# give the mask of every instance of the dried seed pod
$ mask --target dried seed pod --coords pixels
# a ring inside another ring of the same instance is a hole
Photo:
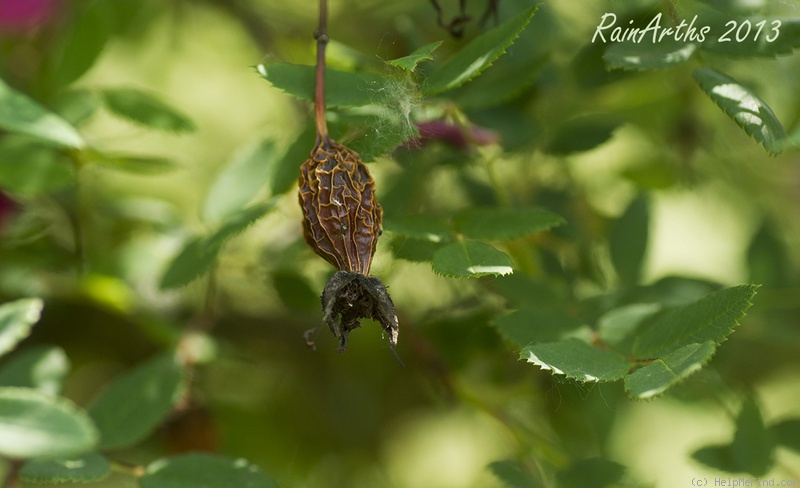
[[[319,139],[310,157],[301,167],[299,197],[304,216],[304,238],[316,253],[342,271],[351,271],[368,275],[378,238],[381,234],[382,210],[376,199],[374,181],[357,153],[328,138],[324,137]]]
[[[360,318],[370,318],[379,322],[389,338],[390,348],[395,349],[398,335],[398,321],[393,303],[380,279],[368,275],[378,238],[381,234],[382,210],[376,199],[374,182],[358,154],[343,145],[324,137],[318,137],[318,141],[310,157],[301,167],[299,199],[304,216],[303,225],[305,240],[315,252],[339,270],[329,281],[322,294],[323,320],[339,340],[339,351],[345,351],[349,332],[360,326]],[[315,346],[309,338],[316,328],[307,332],[305,338],[310,347]]]

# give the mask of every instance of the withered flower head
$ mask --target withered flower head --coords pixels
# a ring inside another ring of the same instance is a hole
[[[398,322],[394,306],[380,278],[368,276],[378,238],[382,232],[382,210],[375,196],[375,184],[366,167],[356,152],[326,137],[319,137],[309,159],[301,167],[299,186],[299,198],[304,217],[303,226],[305,240],[315,252],[339,270],[329,281],[322,294],[323,320],[339,340],[339,351],[345,351],[349,332],[360,326],[360,318],[370,318],[379,322],[389,337],[390,348],[394,348],[397,342]],[[307,332],[306,341],[313,347]]]

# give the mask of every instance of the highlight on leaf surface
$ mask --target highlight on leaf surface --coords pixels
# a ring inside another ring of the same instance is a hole
[[[785,148],[785,142],[787,135],[783,126],[770,107],[749,89],[728,76],[712,69],[704,68],[697,68],[694,72],[694,78],[707,95],[738,125],[750,136],[762,145],[772,155],[780,154]]]

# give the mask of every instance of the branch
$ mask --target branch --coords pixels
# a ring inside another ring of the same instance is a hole
[[[319,5],[319,26],[314,36],[317,41],[317,58],[315,84],[315,119],[317,134],[317,140],[318,144],[323,142],[328,139],[328,132],[325,117],[325,49],[329,39],[327,32],[327,19],[328,15],[327,6],[327,0],[320,0]]]

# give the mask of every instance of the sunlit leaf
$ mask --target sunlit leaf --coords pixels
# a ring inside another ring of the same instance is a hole
[[[424,88],[426,94],[437,94],[457,87],[477,76],[494,62],[514,41],[531,20],[537,8],[535,5],[513,18],[475,38],[431,73]]]
[[[396,236],[391,241],[390,247],[394,256],[399,259],[402,259],[414,262],[432,262],[434,254],[446,244],[439,242],[435,242],[425,239],[409,238],[400,236]]]
[[[97,441],[97,431],[88,416],[69,400],[26,388],[5,387],[0,389],[0,455],[15,458],[24,458],[69,455],[86,451],[93,448]]]
[[[513,272],[512,262],[506,254],[487,244],[477,241],[461,241],[446,245],[435,252],[433,256],[432,265],[434,272],[443,276],[453,278],[463,278],[487,275],[505,275]]]
[[[471,239],[502,240],[518,238],[555,227],[564,224],[565,220],[561,216],[545,210],[535,209],[519,209],[495,207],[491,208],[469,208],[456,215],[454,221],[457,231],[466,237]]]
[[[185,386],[185,373],[175,354],[171,351],[154,358],[113,380],[90,406],[89,414],[101,432],[100,447],[104,449],[114,449],[132,445],[147,437],[166,417],[182,396]]]
[[[697,68],[694,72],[694,78],[700,86],[713,101],[750,136],[763,145],[768,152],[773,155],[779,154],[785,147],[784,141],[787,136],[784,128],[770,107],[759,98],[755,93],[728,76],[707,68]]]
[[[55,346],[45,346],[41,345],[26,349],[16,353],[0,366],[0,387],[12,386],[33,388],[43,392],[55,395],[59,393],[70,366],[69,361],[63,349]]]
[[[362,106],[371,104],[380,98],[380,93],[388,88],[391,81],[376,73],[346,71],[327,69],[325,73],[325,100],[327,106]],[[261,63],[256,67],[259,74],[276,87],[287,93],[303,100],[314,101],[315,73],[315,66],[297,65],[280,62]]]
[[[190,240],[171,262],[162,277],[160,285],[162,289],[175,288],[185,285],[208,272],[211,268],[225,243],[231,238],[241,233],[262,217],[275,206],[276,200],[274,198],[266,202],[249,207],[227,217],[216,232]]]
[[[252,200],[266,185],[270,167],[276,164],[277,153],[274,143],[270,140],[265,140],[258,144],[251,144],[236,152],[232,159],[220,172],[212,184],[205,198],[202,211],[204,221],[213,222],[226,218],[242,208]]]
[[[192,132],[196,130],[196,126],[188,117],[169,106],[150,93],[131,88],[116,88],[112,89],[105,89],[100,92],[108,109],[116,115],[134,123],[153,129],[179,133],[184,132]]]
[[[206,454],[193,453],[157,460],[148,466],[145,473],[139,480],[139,487],[144,488],[185,488],[192,487],[215,488],[278,488],[277,484],[266,474],[256,466],[241,458],[236,459]]]
[[[712,340],[701,343],[689,344],[636,370],[625,378],[625,387],[631,396],[641,399],[646,399],[658,395],[667,389],[700,369],[713,355],[716,349],[716,345]]]
[[[519,357],[557,375],[563,375],[568,378],[584,382],[597,382],[612,381],[622,379],[627,373],[631,365],[628,359],[623,355],[608,349],[602,349],[575,338],[570,338],[560,341],[531,344],[524,348]]]
[[[42,300],[38,298],[27,298],[9,302],[0,305],[0,357],[15,348],[18,343],[26,338],[30,334],[32,327],[38,322],[44,304]]]
[[[619,68],[631,70],[652,70],[668,68],[684,63],[693,55],[697,48],[696,44],[682,40],[678,41],[671,37],[654,43],[651,38],[646,38],[640,43],[630,41],[613,43],[605,51],[603,57],[609,68]]]
[[[111,473],[111,464],[105,457],[97,453],[88,453],[80,456],[76,456],[33,459],[24,464],[20,470],[20,478],[24,481],[32,483],[46,483],[50,484],[73,483],[84,483],[102,480]]]
[[[82,148],[85,144],[84,140],[73,126],[57,115],[49,111],[27,96],[13,89],[0,78],[0,129],[4,129],[10,132],[29,135],[50,143],[70,148]]]
[[[432,52],[442,44],[442,41],[437,41],[423,46],[417,49],[407,56],[391,60],[386,61],[387,64],[412,72],[416,69],[417,64],[423,61],[429,60],[433,60]]]
[[[718,345],[724,341],[732,332],[751,305],[751,300],[756,294],[757,285],[742,285],[728,288],[710,294],[698,301],[687,305],[667,309],[652,321],[647,324],[638,335],[633,348],[634,355],[638,358],[658,358],[690,344],[711,341]]]

